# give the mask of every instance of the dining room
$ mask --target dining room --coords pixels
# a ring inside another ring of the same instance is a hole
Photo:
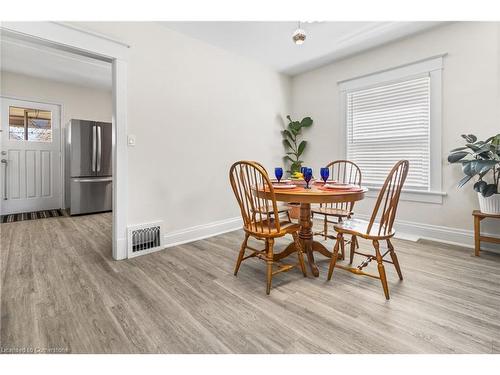
[[[2,353],[171,354],[500,354],[500,141],[500,22],[428,21],[289,21],[132,21],[2,22],[1,33],[107,58],[113,66],[113,190],[113,215],[100,213],[1,223],[1,303],[0,348]]]

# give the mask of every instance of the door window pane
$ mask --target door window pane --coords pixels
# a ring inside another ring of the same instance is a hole
[[[52,142],[52,124],[51,119],[52,115],[51,111],[36,109],[16,107],[9,107],[9,139],[14,140],[23,140],[37,142]]]

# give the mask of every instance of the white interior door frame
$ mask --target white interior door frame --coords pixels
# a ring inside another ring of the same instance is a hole
[[[128,188],[127,174],[128,168],[127,145],[127,112],[126,108],[127,88],[127,66],[129,46],[119,41],[114,40],[106,36],[88,31],[65,23],[55,22],[1,22],[0,29],[3,34],[22,39],[28,39],[44,45],[106,61],[111,62],[113,78],[112,84],[113,96],[113,184],[113,214],[112,255],[115,260],[127,258],[126,238],[128,214]]]

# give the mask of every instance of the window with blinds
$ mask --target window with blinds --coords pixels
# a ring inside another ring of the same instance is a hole
[[[359,166],[363,174],[363,184],[374,186],[381,186],[391,168],[398,160],[405,159],[410,161],[410,168],[405,185],[405,189],[422,190],[426,191],[430,190],[430,76],[421,77],[381,84],[366,88],[346,92],[347,151],[347,157]]]

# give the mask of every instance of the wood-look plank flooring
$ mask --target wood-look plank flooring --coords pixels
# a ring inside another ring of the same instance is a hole
[[[265,294],[265,264],[253,258],[244,262],[237,277],[233,277],[233,268],[243,234],[237,231],[124,261],[112,261],[111,256],[111,214],[79,216],[1,224],[1,304],[0,347],[3,352],[23,349],[37,351],[58,350],[76,353],[500,353],[500,255],[483,252],[480,258],[471,257],[472,250],[426,242],[418,243],[394,240],[405,279],[401,283],[392,267],[387,266],[391,301],[386,301],[379,281],[336,269],[332,282],[325,282],[328,260],[320,261],[320,278],[304,278],[297,269],[274,277],[271,296]],[[283,248],[291,239],[277,241],[277,249]],[[370,244],[360,240],[361,249],[367,250]],[[376,265],[368,266],[376,272]]]

